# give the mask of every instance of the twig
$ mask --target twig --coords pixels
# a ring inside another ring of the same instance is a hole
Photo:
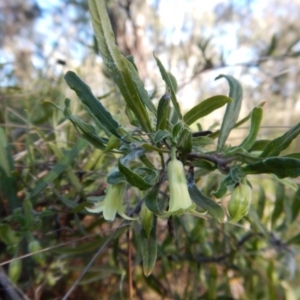
[[[90,261],[83,270],[79,276],[72,285],[71,287],[66,294],[62,299],[63,300],[67,300],[68,298],[74,290],[80,281],[98,257],[105,249],[106,247],[116,235],[119,229],[123,224],[121,224],[120,227],[115,230],[107,239],[104,243],[99,249]]]
[[[127,233],[127,245],[128,251],[127,255],[128,267],[128,294],[129,300],[132,299],[133,295],[132,277],[132,266],[131,262],[132,258],[132,250],[130,236],[130,232],[131,232],[130,228],[128,228]]]

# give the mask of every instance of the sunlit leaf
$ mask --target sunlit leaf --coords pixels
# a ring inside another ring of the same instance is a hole
[[[231,131],[234,127],[239,115],[242,101],[243,93],[242,88],[240,84],[236,79],[231,76],[227,75],[220,75],[215,79],[217,80],[224,77],[228,81],[230,89],[229,92],[229,96],[233,101],[232,103],[228,103],[226,109],[220,131],[218,141],[217,147],[217,151],[220,152],[223,150],[227,139]]]
[[[221,107],[227,103],[231,103],[232,99],[226,96],[222,95],[217,95],[204,100],[200,103],[194,107],[183,116],[184,122],[188,125],[190,125],[199,119],[209,114],[215,110]]]
[[[115,43],[115,38],[107,12],[104,0],[89,0],[88,2],[94,30],[98,44],[99,49],[105,64],[109,70],[112,77],[117,85],[129,108],[132,110],[144,131],[149,133],[152,132],[149,116],[146,110],[145,105],[155,114],[156,110],[152,102],[151,102],[142,82],[139,77],[137,71],[132,63],[122,56],[118,48]]]
[[[258,132],[259,131],[262,118],[263,114],[263,109],[260,107],[255,107],[252,112],[251,115],[251,121],[250,130],[247,136],[243,141],[238,147],[240,147],[246,150],[250,149],[253,145],[255,143]]]
[[[174,79],[168,75],[171,74],[167,72],[164,67],[160,60],[154,55],[154,57],[156,61],[163,79],[165,82],[167,86],[168,89],[169,87],[171,94],[171,99],[175,110],[180,120],[182,117],[180,110],[180,109],[176,96],[175,92],[176,90],[176,86],[173,86],[174,82]]]
[[[288,147],[295,138],[299,135],[300,131],[300,121],[298,124],[294,126],[289,130],[281,136],[271,141],[265,149],[260,156],[263,157],[269,157],[278,156],[282,151]]]
[[[66,81],[70,88],[74,90],[79,98],[83,103],[83,104],[87,106],[90,111],[106,129],[116,136],[119,136],[116,130],[120,125],[115,121],[110,113],[105,108],[102,104],[92,93],[90,87],[83,82],[74,72],[68,71],[64,77]]]

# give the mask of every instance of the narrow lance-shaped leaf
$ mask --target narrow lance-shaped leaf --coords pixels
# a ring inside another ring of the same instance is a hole
[[[157,119],[156,130],[162,130],[166,129],[168,114],[169,116],[169,106],[170,100],[171,98],[169,94],[164,94],[159,101],[158,105],[157,114]]]
[[[223,222],[225,215],[223,210],[222,207],[201,192],[194,183],[189,183],[188,186],[188,190],[192,200],[198,205],[208,212],[212,217],[216,219],[220,222]]]
[[[165,69],[163,65],[159,59],[154,55],[154,57],[156,61],[163,79],[170,90],[171,92],[171,99],[174,107],[179,118],[180,119],[182,119],[182,115],[181,114],[179,105],[176,97],[175,90],[176,87],[173,86],[174,82],[173,78],[170,78],[169,74]]]
[[[231,76],[225,75],[219,75],[216,80],[224,77],[228,81],[230,89],[229,96],[233,101],[232,103],[228,103],[227,106],[221,127],[217,145],[217,151],[220,152],[224,149],[225,143],[238,118],[240,111],[243,93],[242,88],[240,84],[236,79]]]
[[[262,157],[273,156],[278,156],[282,151],[288,147],[295,138],[299,135],[300,131],[300,122],[297,124],[281,136],[271,141],[265,149],[260,156]]]
[[[105,139],[101,138],[96,134],[95,129],[91,124],[86,123],[76,116],[72,114],[69,108],[70,99],[66,99],[65,102],[66,107],[65,108],[63,112],[65,117],[71,121],[79,134],[84,139],[90,142],[95,147],[100,149],[104,149],[105,145],[108,141]],[[112,135],[111,137],[113,137],[118,138]]]
[[[294,196],[294,197],[292,205],[292,213],[291,222],[293,222],[297,217],[299,213],[300,209],[300,187],[298,184],[298,188]]]
[[[251,117],[252,112],[249,113],[249,114],[235,124],[233,128],[237,128],[247,122]],[[220,132],[220,130],[218,130],[216,131],[211,134],[210,135],[211,138],[215,138],[219,136]],[[258,107],[263,107],[265,104],[265,102],[263,102],[259,104]]]
[[[89,0],[89,8],[92,20],[94,30],[97,40],[100,52],[106,65],[125,100],[128,106],[133,112],[140,123],[145,132],[152,132],[150,121],[145,105],[155,114],[155,108],[150,99],[142,83],[134,66],[124,57],[121,54],[115,43],[115,38],[106,9],[104,0]]]
[[[249,133],[242,143],[238,146],[247,150],[251,148],[254,144],[256,140],[257,135],[259,130],[263,114],[263,109],[260,107],[255,107],[252,112],[251,117],[251,122],[250,129]]]
[[[68,71],[64,77],[69,87],[74,90],[80,99],[83,103],[85,105],[89,108],[90,112],[95,116],[102,125],[114,135],[119,137],[118,132],[117,134],[117,129],[119,125],[113,118],[110,113],[105,108],[102,104],[92,93],[90,87],[83,82],[74,72]]]
[[[294,158],[282,157],[273,157],[265,159],[263,161],[256,163],[247,165],[247,166],[240,168],[247,174],[257,174],[268,173],[275,174],[277,177],[281,178],[290,177],[295,178],[299,176],[300,176],[300,160]]]
[[[157,244],[156,237],[155,228],[151,229],[150,237],[148,239],[144,228],[141,230],[140,237],[141,252],[143,263],[143,269],[144,275],[148,277],[152,272],[153,268],[154,268],[157,256]]]
[[[142,177],[130,169],[128,168],[123,164],[122,164],[121,160],[119,160],[118,165],[119,170],[126,178],[129,184],[138,188],[141,190],[145,190],[149,189],[152,185],[144,180]]]
[[[274,205],[272,214],[271,219],[271,223],[273,230],[274,230],[276,223],[280,216],[284,211],[285,192],[284,187],[282,184],[278,184],[277,182],[276,187],[276,194],[275,205]]]
[[[204,100],[200,103],[194,107],[184,115],[183,119],[187,125],[190,125],[199,119],[209,114],[215,110],[221,107],[227,103],[233,102],[232,101],[232,99],[226,96],[222,95],[217,95]]]

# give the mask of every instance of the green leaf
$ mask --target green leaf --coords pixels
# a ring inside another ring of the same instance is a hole
[[[298,188],[294,196],[292,206],[292,211],[291,222],[295,221],[299,213],[300,209],[300,187],[298,184]]]
[[[219,187],[217,191],[214,191],[210,193],[215,196],[215,197],[219,199],[223,197],[226,193],[229,186],[234,186],[236,182],[233,180],[231,174],[230,174],[225,177],[224,178],[221,182]]]
[[[154,143],[158,143],[162,141],[164,139],[171,136],[171,135],[168,131],[164,130],[159,130],[155,133],[154,138]]]
[[[279,179],[278,177],[274,176],[274,180],[286,186],[287,186],[292,189],[296,192],[298,190],[298,186],[296,182],[295,184],[295,181],[289,178],[287,178]]]
[[[294,244],[296,245],[300,245],[300,233],[296,235],[289,239],[286,243],[288,245]]]
[[[51,170],[51,171],[40,180],[34,189],[31,193],[30,197],[34,197],[38,195],[48,184],[52,182],[63,172],[70,166],[78,154],[85,148],[89,145],[89,143],[83,139],[79,139],[75,146],[69,151],[64,156]]]
[[[132,55],[128,55],[130,56],[126,56],[126,59],[133,65],[137,72],[138,72],[138,69],[136,65],[134,60],[134,56]]]
[[[257,203],[257,207],[256,208],[257,214],[260,220],[262,219],[264,215],[264,211],[266,202],[266,197],[264,189],[262,186],[259,186],[259,191]]]
[[[250,149],[254,144],[259,130],[263,114],[263,109],[260,107],[255,107],[252,112],[251,115],[251,121],[250,130],[247,136],[244,140],[238,147],[240,147],[246,150]]]
[[[14,168],[14,164],[9,145],[8,145],[4,130],[0,126],[0,189],[8,201],[9,208],[12,212],[15,208],[20,207],[20,203],[17,196],[17,184],[16,177],[13,172]]]
[[[299,135],[300,131],[300,121],[298,124],[293,127],[288,131],[281,136],[271,141],[266,148],[262,153],[260,156],[262,157],[266,157],[277,156],[285,149],[289,146],[294,139]]]
[[[223,210],[221,206],[219,205],[214,201],[202,193],[197,187],[194,183],[189,183],[188,186],[188,190],[192,200],[198,205],[208,212],[211,216],[220,222],[223,222],[224,220],[225,215]]]
[[[232,103],[228,103],[227,106],[221,127],[217,147],[217,151],[219,152],[223,151],[226,141],[231,131],[234,127],[239,115],[240,111],[243,93],[242,88],[240,84],[236,79],[231,76],[225,75],[220,75],[215,79],[217,80],[224,77],[228,81],[230,89],[229,96],[233,101]]]
[[[156,184],[158,185],[153,186],[153,188],[149,191],[145,197],[145,203],[148,209],[156,214],[160,213],[161,209],[159,205],[159,191],[160,185]]]
[[[188,155],[192,150],[192,134],[189,128],[187,127],[183,129],[180,135],[178,140],[177,147],[180,148],[181,152],[181,159],[183,163],[186,161]]]
[[[293,158],[300,159],[300,153],[289,153],[291,154],[283,155],[283,157],[289,157]]]
[[[157,111],[157,119],[156,130],[162,130],[166,129],[167,122],[169,114],[169,105],[171,97],[169,94],[164,94],[159,101]]]
[[[144,227],[141,231],[140,236],[141,254],[143,262],[143,271],[145,276],[148,277],[152,272],[153,268],[154,268],[157,256],[157,245],[156,236],[155,229],[156,231],[155,225],[151,230],[150,238],[148,240]]]
[[[158,172],[157,173],[156,169],[144,167],[139,167],[135,169],[135,172],[143,178],[144,178],[145,181],[152,185],[154,184],[157,178]]]
[[[180,120],[181,118],[182,120],[182,116],[181,114],[179,105],[175,94],[176,86],[174,86],[174,82],[173,78],[168,75],[171,74],[167,72],[164,67],[160,60],[154,55],[154,57],[157,63],[157,65],[159,68],[161,75],[167,86],[168,89],[169,87],[171,94],[171,99],[175,110]]]
[[[135,114],[132,111],[128,106],[127,104],[125,108],[125,113],[128,118],[129,121],[131,125],[136,126],[134,127],[138,127],[139,126],[139,122],[136,118]]]
[[[193,146],[205,147],[205,146],[214,144],[214,143],[213,139],[210,138],[206,136],[199,136],[197,137],[192,137],[192,142]]]
[[[20,234],[16,231],[12,230],[8,224],[0,224],[0,240],[6,244],[8,246],[13,246],[21,242],[21,239]]]
[[[143,130],[148,133],[152,132],[149,116],[146,110],[145,105],[155,114],[156,110],[147,93],[142,82],[139,77],[137,71],[133,65],[124,57],[121,54],[115,43],[115,37],[110,22],[106,9],[105,2],[104,0],[89,0],[88,2],[94,30],[97,40],[100,52],[105,64],[109,70],[113,79],[117,85],[127,105],[133,112],[140,123]]]
[[[104,127],[110,132],[116,136],[120,137],[116,131],[119,126],[119,124],[114,120],[109,112],[105,108],[102,104],[92,93],[90,87],[83,82],[74,72],[68,71],[64,77],[66,82],[71,89],[74,90],[79,98],[83,103]]]
[[[126,178],[129,184],[140,189],[141,190],[145,190],[149,189],[152,185],[144,180],[141,176],[134,172],[130,169],[125,166],[125,165],[121,163],[121,160],[119,160],[118,165],[119,170]]]
[[[263,160],[260,162],[252,164],[250,164],[246,166],[241,168],[245,173],[250,174],[255,174],[270,173],[274,174],[280,178],[290,177],[295,178],[299,176],[300,176],[300,160],[294,158],[280,157],[272,157]]]
[[[270,142],[270,140],[257,140],[248,151],[251,152],[258,151],[262,151],[267,147]]]
[[[168,72],[169,78],[171,80],[173,88],[174,88],[174,92],[176,93],[178,89],[178,85],[177,81],[175,77],[172,73]]]
[[[112,173],[107,177],[107,183],[112,184],[117,184],[123,182],[127,182],[126,177],[121,173],[122,172],[116,171]]]
[[[152,145],[148,144],[144,143],[146,144],[141,144],[141,148],[142,147],[147,150],[152,151],[150,152],[155,151],[161,153],[169,153],[172,151],[168,149],[161,149]]]
[[[271,223],[273,231],[274,230],[276,223],[276,222],[280,216],[284,211],[284,207],[285,193],[284,186],[281,184],[276,184],[276,196],[275,203],[272,214],[271,219]]]
[[[69,98],[65,99],[65,104],[66,106],[63,112],[65,117],[70,120],[81,137],[89,142],[94,146],[97,148],[101,149],[105,149],[105,144],[107,144],[109,140],[102,138],[101,138],[97,135],[94,127],[90,124],[86,123],[83,121],[78,117],[72,114],[69,108],[70,100]]]
[[[81,245],[77,245],[74,247],[68,247],[56,248],[52,250],[54,252],[59,254],[74,255],[83,254],[88,253],[94,251],[100,247],[104,242],[105,241],[101,238],[97,237],[98,238],[91,242],[85,242],[85,243]]]
[[[215,110],[221,107],[227,103],[233,102],[232,101],[232,99],[226,96],[222,95],[217,95],[204,100],[200,103],[194,107],[184,115],[183,119],[187,125],[190,125],[199,119],[209,114]]]

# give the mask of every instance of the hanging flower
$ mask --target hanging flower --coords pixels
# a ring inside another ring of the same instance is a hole
[[[246,179],[243,179],[234,189],[232,193],[231,198],[228,205],[228,210],[230,217],[231,217],[230,222],[237,222],[242,218],[248,213],[252,198],[252,189],[247,183]]]
[[[114,221],[115,218],[117,213],[123,218],[127,220],[133,220],[136,218],[131,218],[124,213],[126,207],[122,205],[122,202],[125,195],[126,189],[126,183],[119,183],[117,184],[109,185],[107,191],[107,192],[102,202],[99,202],[94,205],[94,207],[90,208],[85,207],[87,211],[94,213],[98,213],[103,212],[103,216],[105,220],[110,221]]]
[[[168,167],[169,189],[170,193],[169,207],[168,212],[161,217],[168,217],[171,215],[179,215],[185,212],[202,217],[204,214],[199,213],[195,210],[196,206],[191,199],[188,191],[187,182],[185,174],[184,167],[181,161],[177,160],[175,153],[175,148],[172,151],[172,160],[169,162]]]

